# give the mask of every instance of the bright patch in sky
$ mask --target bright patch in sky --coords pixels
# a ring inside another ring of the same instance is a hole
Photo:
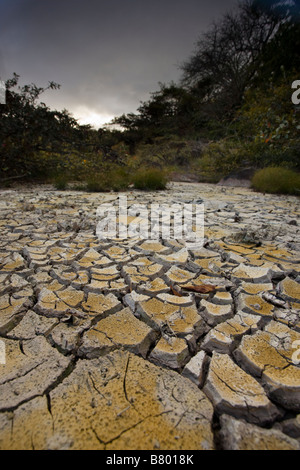
[[[96,129],[97,129],[104,126],[104,125],[109,123],[115,116],[108,114],[101,114],[89,109],[85,107],[81,107],[77,109],[72,113],[74,117],[78,122],[81,125],[87,125],[89,124]]]

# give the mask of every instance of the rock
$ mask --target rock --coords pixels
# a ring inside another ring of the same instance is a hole
[[[5,366],[0,366],[0,411],[5,411],[12,410],[21,404],[39,395],[43,394],[54,385],[68,368],[71,362],[71,358],[63,356],[56,349],[51,347],[47,341],[43,336],[37,336],[33,339],[22,343],[22,350],[18,341],[12,340],[3,340],[6,348],[6,362]]]
[[[191,295],[183,296],[178,296],[166,293],[159,293],[161,294],[157,294],[157,298],[165,303],[177,305],[175,306],[183,306],[185,307],[193,305],[194,301],[192,296]]]
[[[2,335],[8,333],[11,329],[15,327],[29,308],[32,307],[32,301],[25,293],[25,297],[17,298],[13,293],[12,295],[6,294],[0,298],[0,334]]]
[[[259,267],[249,266],[242,263],[232,271],[232,274],[235,278],[249,282],[250,281],[256,283],[267,283],[271,280],[272,276],[272,270],[268,267]]]
[[[237,301],[237,307],[240,311],[251,314],[256,314],[266,318],[272,318],[274,311],[274,305],[271,304],[263,299],[261,295],[254,295],[240,294]]]
[[[294,226],[298,226],[297,220],[293,219],[289,221],[288,224]]]
[[[112,294],[102,295],[104,294],[99,294],[89,293],[86,301],[82,303],[82,309],[86,312],[90,318],[104,317],[108,315],[116,312],[122,309],[122,304],[118,300],[116,296]]]
[[[232,317],[233,313],[232,306],[230,305],[219,305],[205,300],[201,300],[201,307],[202,309],[201,313],[210,326],[213,326],[224,321],[229,318]]]
[[[136,247],[139,252],[140,250],[143,254],[148,255],[153,253],[160,253],[165,254],[170,253],[170,249],[159,242],[151,241],[144,241],[144,242]]]
[[[48,318],[37,314],[31,310],[28,311],[21,320],[16,327],[11,330],[7,333],[7,337],[13,339],[27,340],[32,339],[39,335],[43,335],[47,336],[48,332],[58,323],[58,320],[54,318]]]
[[[141,302],[149,300],[149,297],[145,295],[137,293],[135,290],[124,296],[124,304],[130,308],[133,313],[135,313],[136,309],[136,304],[137,302]]]
[[[168,284],[166,284],[164,280],[160,278],[156,278],[153,280],[149,280],[144,283],[142,283],[137,286],[137,290],[139,293],[147,295],[153,297],[157,296],[159,294],[165,294],[169,292],[170,288]]]
[[[79,354],[89,358],[94,358],[118,348],[123,348],[146,358],[149,348],[153,344],[157,337],[157,332],[154,331],[144,323],[140,321],[134,316],[128,307],[100,321],[91,329],[84,334],[81,345],[79,349]]]
[[[212,299],[212,303],[219,305],[230,305],[234,302],[233,301],[231,294],[228,292],[218,291],[220,292],[216,292]]]
[[[300,305],[300,283],[297,282],[287,277],[282,281],[279,283],[277,289],[279,293],[281,298],[286,300],[289,301],[294,301],[299,303]]]
[[[227,176],[223,178],[222,179],[218,184],[219,186],[242,187],[250,188],[251,186],[251,180],[256,170],[255,168],[249,167],[241,168],[232,172]]]
[[[280,416],[278,409],[271,403],[262,387],[253,377],[237,366],[227,354],[221,354],[214,352],[210,364],[209,372],[203,390],[204,392],[213,403],[215,410],[218,414],[230,414],[237,418],[245,419],[252,423],[264,425],[264,424],[271,423]]]
[[[152,329],[160,330],[174,336],[186,337],[186,336],[191,335],[196,339],[201,336],[205,329],[205,323],[194,305],[186,307],[184,306],[172,304],[153,298],[149,300],[137,303],[137,308],[136,312],[144,322],[145,321]]]
[[[193,356],[183,369],[182,374],[183,376],[188,378],[198,386],[201,387],[205,378],[205,369],[207,362],[207,357],[205,351],[200,351],[194,356]]]
[[[44,398],[25,404],[15,413],[13,431],[8,415],[3,416],[1,423],[1,448],[11,449],[22,448],[33,448],[43,450],[51,449],[88,450],[96,449],[101,450],[154,450],[159,443],[160,449],[179,450],[196,450],[213,449],[213,435],[211,429],[213,410],[211,405],[205,396],[193,383],[171,371],[163,370],[135,355],[117,351],[98,359],[78,361],[75,368],[49,395],[48,404]],[[50,405],[51,414],[47,411]]]
[[[1,260],[0,261],[0,273],[14,273],[17,271],[21,270],[26,267],[25,259],[18,253],[13,253],[12,255]]]
[[[256,295],[265,292],[274,290],[273,289],[273,284],[271,283],[267,283],[263,284],[257,283],[255,284],[251,282],[248,282],[242,281],[241,286],[242,291],[246,294],[252,295]]]
[[[299,414],[294,418],[283,421],[280,423],[280,427],[284,433],[294,438],[299,439],[300,437],[300,414]]]
[[[158,342],[155,347],[149,355],[149,359],[156,364],[173,369],[179,369],[183,367],[186,363],[189,358],[189,352],[187,343],[183,339],[179,338],[171,337],[162,337]]]
[[[171,283],[174,284],[179,284],[186,283],[195,277],[195,273],[187,271],[176,266],[172,266],[170,270],[165,274],[166,279]]]
[[[242,451],[257,450],[269,451],[288,450],[300,450],[299,442],[277,430],[269,429],[264,429],[244,421],[245,420],[237,420],[230,416],[226,415],[222,415],[220,418],[221,428],[219,435],[220,442],[223,450],[238,450]]]
[[[182,249],[169,255],[156,254],[155,256],[159,262],[163,263],[164,265],[173,264],[180,266],[185,265],[188,259],[188,252],[186,248]]]
[[[53,420],[48,408],[47,397],[44,395],[33,398],[29,401],[19,406],[12,412],[4,412],[0,414],[0,448],[8,450],[30,450],[34,449],[39,450],[43,449],[48,439],[51,440],[53,433]],[[59,448],[68,449],[70,446],[64,441],[59,443]],[[58,439],[53,448],[57,448]]]
[[[235,358],[248,372],[256,376],[260,377],[268,392],[271,399],[277,402],[285,408],[293,410],[298,410],[300,406],[300,370],[293,359],[295,351],[293,344],[300,339],[300,334],[280,323],[271,321],[264,331],[258,331],[252,336],[247,336],[243,337],[241,344],[234,353]]]
[[[70,316],[66,323],[61,322],[57,325],[52,328],[48,335],[49,342],[57,348],[61,352],[64,354],[76,353],[79,345],[81,333],[85,330],[87,324],[83,323],[80,327],[80,325],[73,325],[74,321],[72,316]]]
[[[209,332],[202,341],[201,346],[205,351],[210,352],[216,351],[222,353],[230,354],[236,347],[243,336],[244,335],[252,333],[257,330],[260,322],[260,318],[253,315],[246,315],[241,312],[225,322],[219,324],[209,331]]]

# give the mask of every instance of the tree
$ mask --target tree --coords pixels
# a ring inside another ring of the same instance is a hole
[[[76,154],[78,159],[89,153],[94,153],[93,157],[95,160],[102,149],[100,135],[89,126],[81,126],[66,109],[62,111],[52,111],[44,103],[39,101],[42,94],[47,90],[56,90],[61,86],[51,80],[46,87],[39,87],[34,84],[19,86],[19,75],[14,74],[13,78],[6,81],[6,105],[0,105],[0,180],[11,179],[18,177],[33,177],[48,175],[56,172],[56,168],[65,168],[70,166],[70,156]]]
[[[291,22],[296,23],[300,21],[300,0],[284,0],[286,1],[278,0],[254,0],[254,5],[258,7],[265,12],[270,15],[274,15],[282,19],[284,18],[289,20]]]
[[[76,121],[71,118],[66,111],[60,112],[52,111],[42,102],[38,103],[39,96],[48,89],[57,90],[60,86],[54,82],[50,82],[46,88],[38,87],[34,84],[18,87],[19,75],[14,74],[13,78],[6,81],[6,104],[0,106],[0,154],[1,158],[0,171],[1,178],[19,176],[28,176],[33,175],[36,169],[36,154],[41,151],[54,151],[59,149],[59,144],[68,137],[76,125]],[[13,90],[18,86],[17,91]]]
[[[203,102],[215,102],[218,112],[231,115],[234,110],[241,102],[245,90],[250,84],[260,66],[262,53],[269,42],[275,35],[283,20],[283,16],[273,14],[270,10],[266,11],[254,0],[248,0],[239,4],[236,12],[225,14],[220,21],[214,24],[211,29],[203,34],[197,42],[195,53],[182,65],[183,75],[183,85],[190,87],[197,87],[202,90]]]
[[[181,135],[186,135],[194,128],[198,105],[197,97],[193,91],[190,91],[172,82],[168,85],[160,83],[160,89],[152,94],[148,101],[142,102],[136,113],[131,113],[115,118],[112,124],[117,124],[124,129],[123,138],[125,142],[129,144],[133,152],[136,144],[141,141],[150,143],[154,137],[161,137],[174,134]]]

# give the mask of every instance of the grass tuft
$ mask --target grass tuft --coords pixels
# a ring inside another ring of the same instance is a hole
[[[167,178],[163,171],[158,169],[139,169],[135,174],[133,178],[134,189],[149,191],[154,190],[165,190],[167,185]]]
[[[280,167],[267,167],[256,172],[252,180],[252,187],[257,191],[275,194],[283,194],[296,195],[300,196],[300,174],[289,169],[284,168]]]

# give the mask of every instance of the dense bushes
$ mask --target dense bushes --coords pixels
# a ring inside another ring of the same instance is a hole
[[[210,142],[205,148],[202,155],[194,165],[200,181],[216,182],[244,164],[258,169],[270,166],[278,166],[296,170],[300,170],[300,162],[299,157],[300,151],[299,128],[300,130],[299,113],[291,101],[291,84],[298,77],[296,73],[286,75],[283,70],[281,77],[275,82],[271,80],[247,91],[244,98],[243,104],[236,113],[234,118],[228,125],[224,127],[225,137]]]
[[[124,169],[120,168],[115,168],[108,170],[104,170],[88,177],[85,183],[82,187],[82,189],[85,189],[90,192],[105,192],[113,190],[114,191],[122,191],[127,189],[130,183],[130,176],[128,172]]]
[[[245,151],[241,144],[231,139],[222,139],[222,140],[208,144],[203,150],[202,156],[195,162],[194,167],[200,182],[217,183],[223,177],[229,174],[233,169],[237,168],[245,156]]]
[[[239,3],[235,11],[226,14],[206,32],[202,35],[196,45],[195,53],[182,65],[183,75],[180,85],[162,85],[159,91],[151,94],[151,99],[140,106],[137,114],[124,115],[114,121],[124,127],[124,137],[129,136],[136,142],[130,141],[134,154],[158,164],[171,165],[194,171],[201,181],[216,182],[244,164],[258,169],[269,166],[280,166],[292,169],[300,169],[299,113],[291,100],[293,82],[299,80],[299,67],[300,23],[294,20],[295,12],[289,2],[269,1],[266,9],[266,2],[246,0]],[[174,141],[174,135],[182,141],[209,141],[200,155],[194,156],[188,144],[176,155],[177,149],[168,148],[168,142]]]
[[[275,83],[271,78],[268,83],[252,89],[245,94],[244,104],[238,112],[233,127],[239,136],[249,143],[253,150],[253,154],[252,159],[260,166],[279,165],[283,165],[291,167],[300,167],[299,156],[300,145],[299,136],[300,122],[296,107],[291,103],[291,85],[298,76],[296,72],[287,74],[283,69],[281,76]]]
[[[129,170],[129,168],[116,168],[108,170],[103,169],[103,170],[86,176],[82,181],[74,181],[64,174],[58,175],[53,181],[56,189],[62,191],[69,188],[91,192],[125,191],[133,187],[133,188],[140,190],[147,191],[165,190],[168,180],[165,172],[156,168],[141,168],[134,172]]]
[[[18,86],[19,75],[7,81],[7,104],[0,107],[0,184],[21,177],[54,183],[61,191],[71,185],[91,191],[121,191],[133,186],[139,189],[162,189],[166,187],[165,173],[189,172],[198,176],[199,181],[215,182],[246,165],[254,169],[275,166],[298,171],[300,167],[299,113],[291,100],[293,81],[299,80],[299,66],[300,24],[290,20],[293,16],[285,2],[270,0],[271,9],[262,8],[260,0],[245,0],[238,5],[235,12],[227,14],[199,39],[195,53],[182,67],[183,75],[181,83],[160,84],[160,90],[151,94],[148,101],[142,102],[136,113],[123,115],[113,121],[123,130],[104,128],[97,131],[88,126],[80,126],[65,109],[61,112],[53,111],[39,101],[39,96],[48,89],[55,89],[60,86],[51,81],[45,89],[34,85]]]

